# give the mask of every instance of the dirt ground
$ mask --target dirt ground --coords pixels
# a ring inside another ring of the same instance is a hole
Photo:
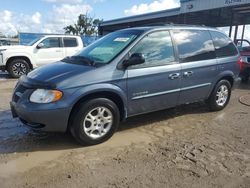
[[[206,106],[202,103],[181,106],[176,108],[153,113],[132,118],[122,124],[119,131],[106,143],[89,147],[81,147],[67,134],[51,134],[32,131],[25,127],[17,120],[12,119],[9,107],[9,103],[16,80],[7,79],[5,75],[0,75],[0,188],[11,187],[51,187],[55,188],[68,187],[72,188],[77,187],[137,187],[160,187],[195,187],[199,188],[218,187],[235,188],[233,187],[250,188],[250,107],[242,105],[238,100],[240,96],[250,94],[250,83],[238,85],[233,92],[230,104],[221,112],[209,112]]]

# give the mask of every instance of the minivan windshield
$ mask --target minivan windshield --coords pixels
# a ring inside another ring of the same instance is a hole
[[[110,62],[118,55],[130,44],[144,31],[140,30],[122,30],[124,31],[119,31],[109,34],[98,40],[74,56],[72,57],[72,61],[76,59],[81,59],[83,60],[88,59],[92,61],[97,64],[106,64]]]

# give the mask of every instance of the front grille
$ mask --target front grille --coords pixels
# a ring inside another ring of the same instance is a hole
[[[22,94],[29,88],[27,88],[21,84],[19,83],[18,83],[14,91],[13,98],[11,99],[15,102],[19,102],[17,101],[21,98]]]

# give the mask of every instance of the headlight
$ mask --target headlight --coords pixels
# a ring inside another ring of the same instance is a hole
[[[0,49],[0,54],[3,54],[1,53],[7,49]]]
[[[32,93],[30,97],[30,101],[36,103],[49,103],[57,101],[61,99],[63,95],[64,94],[60,91],[56,90],[54,90],[38,89],[36,90]]]

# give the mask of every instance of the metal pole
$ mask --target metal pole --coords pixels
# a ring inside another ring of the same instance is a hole
[[[230,25],[229,36],[231,39],[232,35],[233,23],[234,17],[234,13],[231,8],[231,14],[230,21]]]
[[[234,26],[230,25],[229,32],[229,36],[231,39],[232,31],[232,27]]]
[[[235,28],[234,39],[234,43],[236,41],[238,32],[238,25],[236,25]]]
[[[243,42],[245,31],[245,25],[243,25],[242,33],[241,40],[241,47]]]

